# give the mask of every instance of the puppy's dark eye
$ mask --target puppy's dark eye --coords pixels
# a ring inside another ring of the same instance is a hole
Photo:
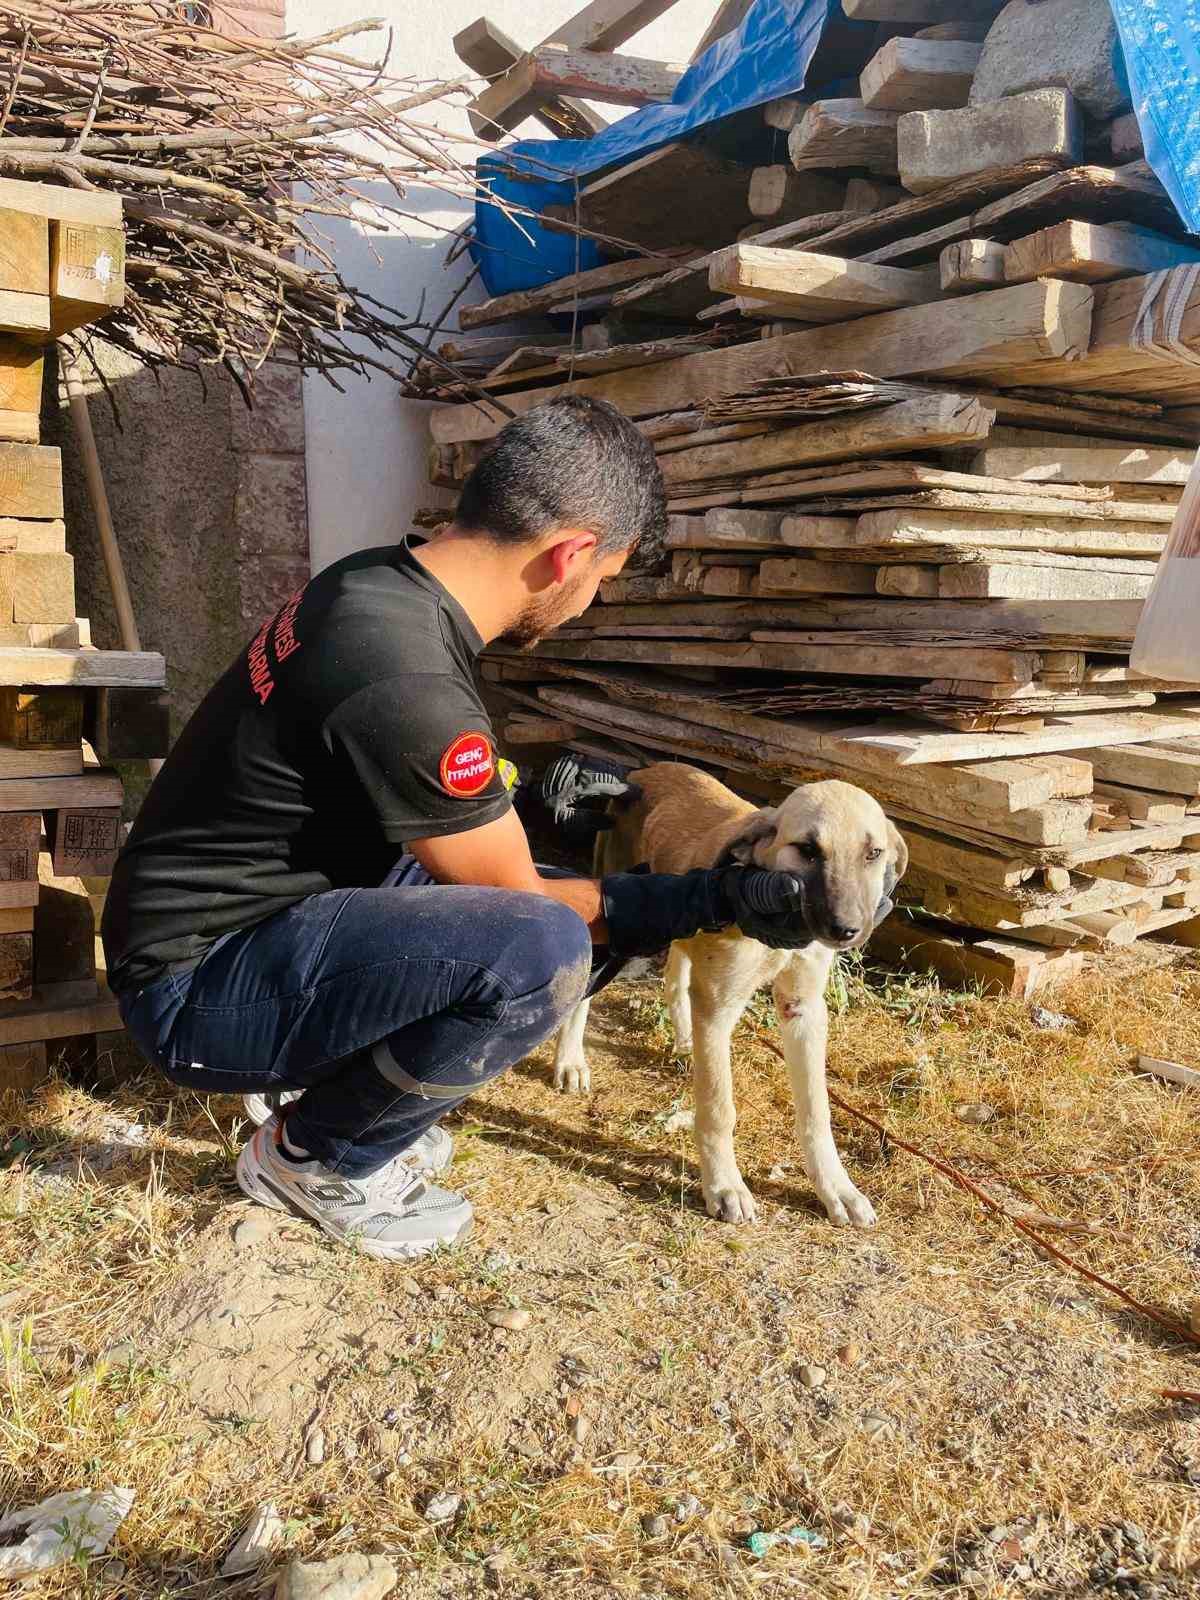
[[[796,848],[802,859],[812,862],[820,861],[822,854],[819,844],[812,840],[808,840],[797,844]]]
[[[870,863],[876,862],[881,859],[884,853],[883,849],[879,847],[868,847],[866,854],[866,860]]]

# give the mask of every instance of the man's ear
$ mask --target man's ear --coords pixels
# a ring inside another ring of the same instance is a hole
[[[598,542],[596,534],[592,531],[574,528],[559,530],[554,542],[547,550],[553,581],[561,585],[574,575],[577,559],[582,558],[587,559],[594,551]]]
[[[909,852],[905,841],[897,828],[889,821],[887,825],[888,847],[888,855],[885,879],[885,893],[890,895],[897,883],[903,878],[909,864]]]
[[[762,808],[745,819],[727,843],[715,865],[720,866],[735,864],[747,865],[753,864],[755,849],[761,843],[773,841],[777,833],[778,811],[773,808]]]

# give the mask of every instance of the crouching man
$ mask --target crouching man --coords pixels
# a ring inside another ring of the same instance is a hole
[[[653,450],[633,425],[605,403],[574,397],[546,404],[509,425],[467,482],[453,523],[435,537],[357,553],[324,570],[268,621],[195,711],[148,795],[114,873],[102,926],[110,980],[137,1045],[173,1081],[202,1091],[244,1094],[258,1127],[237,1160],[238,1184],[254,1201],[307,1215],[330,1235],[387,1260],[407,1260],[462,1238],[472,1220],[469,1202],[429,1181],[448,1165],[452,1144],[439,1119],[546,1039],[621,962],[707,928],[769,926],[780,942],[809,942],[795,879],[744,867],[669,876],[632,872],[599,881],[538,873],[471,673],[476,654],[495,639],[526,646],[586,609],[644,535],[662,533],[665,494]],[[560,770],[553,806],[568,814],[589,780]]]

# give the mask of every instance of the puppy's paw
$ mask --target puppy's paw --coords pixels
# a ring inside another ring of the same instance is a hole
[[[847,1178],[840,1184],[817,1191],[830,1221],[836,1226],[852,1226],[863,1230],[875,1227],[877,1216],[870,1202]]]
[[[554,1086],[559,1092],[570,1094],[588,1094],[591,1089],[590,1068],[586,1060],[581,1059],[577,1061],[555,1061]]]
[[[754,1222],[757,1216],[757,1208],[753,1195],[740,1179],[736,1177],[732,1180],[704,1186],[706,1206],[710,1216],[722,1221],[735,1224],[746,1224]]]

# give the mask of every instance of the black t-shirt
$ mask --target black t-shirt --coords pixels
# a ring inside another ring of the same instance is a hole
[[[375,885],[388,873],[406,840],[463,832],[497,819],[511,804],[506,764],[498,762],[490,723],[472,680],[471,665],[483,642],[463,609],[413,555],[408,542],[352,555],[318,575],[263,626],[194,713],[154,782],[114,871],[102,923],[110,974],[118,984],[154,977],[163,966],[195,960],[229,931],[247,928],[306,897],[338,887]]]

